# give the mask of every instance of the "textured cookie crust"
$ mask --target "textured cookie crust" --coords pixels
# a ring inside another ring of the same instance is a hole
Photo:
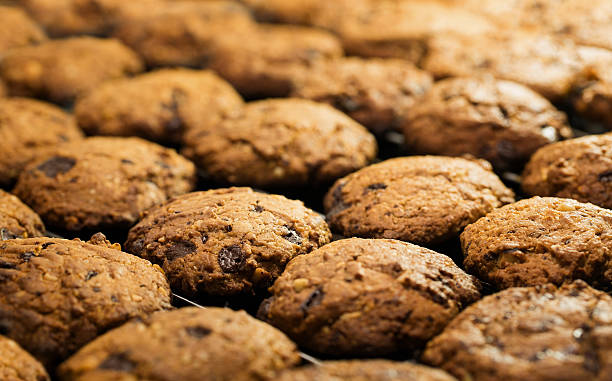
[[[83,242],[48,238],[33,238],[0,241],[0,331],[17,342],[47,366],[52,366],[103,332],[135,317],[141,317],[158,310],[170,308],[170,289],[162,271],[148,262],[108,246],[108,242],[98,239],[100,246]]]
[[[241,5],[233,1],[167,1],[158,3],[152,6],[135,3],[123,5],[113,35],[121,40],[140,54],[149,67],[170,66],[178,66],[201,67],[206,66],[213,58],[217,41],[230,35],[254,28],[254,23],[248,11]]]
[[[211,60],[209,67],[217,72],[228,81],[242,94],[247,97],[285,97],[291,92],[291,79],[300,69],[304,69],[317,60],[338,58],[344,55],[340,41],[331,33],[318,29],[283,25],[261,25],[256,28],[245,33],[235,33],[227,36],[217,42],[217,49]]]
[[[612,74],[609,69],[611,62],[603,62],[592,67],[585,73],[584,78],[577,81],[575,88],[572,94],[571,101],[575,111],[588,120],[601,123],[605,128],[612,129]]]
[[[377,146],[374,137],[362,126],[328,105],[300,99],[277,99],[248,103],[241,112],[225,119],[213,128],[192,131],[186,135],[184,153],[215,179],[235,184],[265,187],[286,186],[300,186],[330,182],[368,164],[376,156]]]
[[[12,340],[0,335],[0,379],[4,381],[51,381],[43,366],[29,354],[20,347],[17,343]]]
[[[570,199],[533,197],[495,210],[465,229],[461,236],[462,247],[465,257],[464,264],[467,271],[499,288],[519,286],[530,286],[548,283],[559,284],[581,278],[597,288],[610,289],[612,284],[612,211]]]
[[[184,296],[197,294],[225,296],[237,294],[249,294],[267,289],[280,274],[291,259],[299,255],[306,254],[330,242],[331,234],[322,216],[307,208],[299,201],[290,200],[285,197],[254,192],[249,188],[229,188],[188,194],[174,198],[164,205],[147,212],[146,217],[130,230],[125,246],[127,251],[159,264],[167,274],[173,289],[180,290]]]
[[[0,3],[0,54],[4,54],[8,49],[19,47],[41,43],[47,39],[44,32],[40,28],[22,9],[10,6],[4,6]]]
[[[169,312],[159,312],[141,321],[133,321],[102,336],[82,349],[59,368],[60,380],[66,381],[94,379],[148,381],[182,380],[187,381],[202,380],[203,374],[208,380],[231,381],[274,380],[279,372],[300,362],[295,346],[284,334],[270,326],[251,317],[245,313],[219,308],[183,308]]]
[[[17,238],[25,238],[36,237],[45,235],[45,227],[39,216],[26,205],[20,201],[17,197],[1,190],[0,191],[0,241]]]
[[[281,375],[278,379],[280,381],[340,381],[344,380],[351,381],[456,381],[456,379],[442,371],[413,363],[405,362],[397,362],[382,360],[353,360],[351,361],[335,361],[323,362],[321,366],[308,366],[285,371]]]
[[[184,131],[194,128],[202,128],[201,125],[214,125],[217,121],[243,105],[242,99],[231,86],[212,72],[183,69],[164,69],[132,78],[108,82],[93,90],[76,102],[75,109],[76,117],[80,127],[92,135],[137,136],[160,142],[180,143]]]
[[[609,380],[612,373],[612,298],[607,294],[594,290],[580,280],[557,289],[552,285],[524,288],[512,288],[487,297],[469,307],[453,320],[443,333],[429,342],[422,361],[440,367],[461,379],[469,379],[481,381],[556,381],[587,380],[601,381]]]
[[[302,347],[314,352],[339,357],[384,356],[394,354],[409,356],[424,346],[428,339],[439,333],[452,318],[464,307],[480,297],[478,281],[458,268],[447,256],[408,243],[392,240],[369,240],[354,238],[333,242],[307,255],[297,257],[291,261],[270,290],[273,296],[261,303],[259,317],[279,328]]]
[[[79,140],[84,136],[81,130],[77,127],[73,117],[59,108],[53,105],[25,98],[7,98],[0,100],[0,151],[4,154],[0,155],[0,185],[7,187],[13,184],[19,174],[30,161],[48,149],[65,142]]]
[[[414,107],[409,110],[402,124],[407,145],[413,150],[421,153],[454,156],[469,154],[488,160],[498,170],[520,170],[537,149],[552,142],[572,137],[572,132],[563,113],[559,111],[547,100],[523,85],[506,81],[500,81],[487,77],[454,78],[437,82],[432,88]]]
[[[11,95],[33,97],[47,99],[54,102],[64,104],[72,102],[76,96],[95,87],[104,81],[135,74],[143,70],[143,65],[134,52],[116,40],[110,39],[100,39],[85,37],[76,37],[63,40],[56,40],[45,42],[39,45],[14,49],[6,54],[0,64],[0,74]]]
[[[193,189],[195,181],[195,166],[174,151],[137,138],[93,137],[77,142],[67,143],[41,155],[22,172],[13,192],[35,210],[49,226],[67,230],[127,229],[137,221],[141,212],[154,205],[166,201],[169,197],[188,192]]]
[[[402,60],[384,59],[341,58],[341,59],[317,61],[306,70],[303,75],[296,78],[292,84],[292,96],[327,103],[339,109],[374,132],[379,133],[398,128],[400,117],[415,105],[417,101],[432,85],[432,79],[429,74],[414,67],[411,63]]]
[[[514,195],[491,170],[490,164],[482,160],[429,156],[413,156],[393,159],[369,166],[337,181],[325,197],[324,204],[331,230],[346,236],[357,236],[371,238],[393,238],[425,245],[439,243],[457,236],[463,228],[497,207],[514,201]]]

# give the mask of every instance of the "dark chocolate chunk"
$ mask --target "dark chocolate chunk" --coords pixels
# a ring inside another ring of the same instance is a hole
[[[19,236],[14,234],[7,229],[5,228],[1,228],[0,231],[0,240],[6,240],[19,238]]]
[[[86,281],[87,281],[94,277],[98,275],[98,272],[94,271],[89,271],[86,276]]]
[[[201,326],[190,326],[192,327],[188,327],[184,330],[186,330],[187,334],[195,338],[200,339],[208,335],[212,332],[209,328]]]
[[[129,359],[127,353],[118,353],[109,355],[98,367],[100,369],[104,369],[117,371],[124,372],[129,372],[133,370],[137,365]]]
[[[20,253],[20,258],[25,262],[29,262],[31,258],[32,257],[36,255],[32,252],[25,252],[21,254]]]
[[[70,158],[57,156],[49,159],[43,163],[38,166],[37,169],[43,172],[47,177],[54,178],[59,174],[65,173],[69,171],[76,165],[76,159]]]
[[[232,245],[221,249],[218,255],[218,262],[223,272],[230,273],[234,273],[240,271],[244,265],[246,260],[245,254],[239,245]]]
[[[320,304],[322,301],[324,297],[324,293],[321,288],[318,288],[314,290],[302,304],[300,307],[303,312],[306,313],[311,308]]]
[[[286,225],[287,233],[283,234],[283,238],[292,243],[297,245],[301,245],[302,241],[302,238],[298,232],[291,227],[287,226]]]
[[[599,174],[598,179],[600,182],[609,183],[607,182],[612,182],[612,170],[608,171],[606,171]]]
[[[170,247],[166,249],[165,254],[168,260],[172,261],[186,256],[196,251],[196,247],[195,244],[189,241],[180,241],[173,244]]]

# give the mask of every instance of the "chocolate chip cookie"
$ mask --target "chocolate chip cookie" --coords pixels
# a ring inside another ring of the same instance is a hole
[[[44,151],[61,143],[83,139],[83,134],[76,124],[73,117],[56,106],[34,100],[23,98],[6,98],[0,100],[0,151],[4,153],[0,157],[0,186],[8,187],[13,184],[24,167],[33,159]]]
[[[20,8],[9,6],[4,6],[0,3],[0,54],[3,54],[10,49],[30,45],[34,45],[42,42],[47,39],[45,34],[37,24]]]
[[[511,381],[608,380],[612,374],[612,297],[602,292],[594,290],[581,280],[558,288],[551,285],[523,288],[513,288],[488,296],[466,309],[449,324],[443,333],[429,342],[422,359],[426,363],[439,367],[464,380],[484,381],[503,380]]]
[[[575,112],[588,121],[602,124],[607,130],[612,130],[612,74],[609,69],[610,62],[597,64],[587,70],[583,78],[577,80],[571,97],[571,102]]]
[[[63,230],[76,231],[83,230],[127,229],[137,221],[141,212],[156,204],[162,203],[170,197],[193,190],[195,180],[195,170],[194,165],[174,151],[137,138],[93,137],[76,142],[68,143],[48,151],[29,164],[19,177],[14,193],[39,214],[47,225]]]
[[[0,379],[7,381],[50,381],[49,376],[42,365],[29,354],[20,347],[17,343],[12,340],[0,335]]]
[[[17,238],[25,238],[43,236],[45,235],[45,227],[39,216],[26,205],[20,201],[17,197],[9,193],[0,190],[0,241]]]
[[[170,290],[162,271],[147,261],[120,251],[116,246],[112,246],[99,235],[95,241],[98,245],[83,242],[48,238],[35,238],[0,241],[0,332],[17,342],[48,367],[65,358],[80,347],[105,331],[135,317],[142,317],[155,311],[170,308]]]
[[[467,271],[499,288],[538,285],[548,283],[559,284],[581,278],[596,288],[610,289],[612,285],[612,254],[609,249],[612,241],[612,211],[570,199],[533,197],[495,210],[466,228],[461,237],[462,246],[465,257],[464,264]]]
[[[399,121],[403,114],[414,106],[418,100],[432,85],[432,80],[429,74],[416,68],[407,61],[392,59],[375,59],[343,58],[332,60],[320,60],[311,65],[302,76],[297,76],[292,83],[292,96],[328,103],[342,111],[372,131],[379,134],[399,127]]]
[[[495,208],[514,201],[514,195],[492,171],[489,163],[479,160],[433,156],[415,156],[392,159],[365,168],[337,181],[327,194],[324,201],[328,219],[332,230],[345,236],[357,236],[371,238],[393,238],[425,245],[438,244],[458,236],[464,227],[480,218]]]
[[[353,360],[349,361],[332,361],[324,362],[320,365],[310,366],[288,370],[282,373],[278,380],[283,381],[342,381],[342,380],[353,381],[455,381],[455,378],[440,370],[407,362],[397,362],[382,360]]]
[[[111,39],[100,39],[85,37],[68,38],[70,39],[48,41],[35,46],[31,46],[13,49],[6,54],[0,63],[0,75],[12,96],[23,96],[47,99],[56,103],[65,104],[71,103],[76,96],[95,87],[104,81],[123,77],[138,73],[143,70],[143,66],[139,58],[128,48],[118,41]]]
[[[271,288],[272,296],[260,305],[259,317],[282,330],[300,346],[316,353],[340,357],[382,357],[395,354],[410,356],[441,330],[460,310],[480,297],[478,281],[458,268],[449,257],[415,245],[393,240],[372,240],[354,238],[333,242],[307,255],[295,257]]]
[[[76,102],[75,111],[78,124],[90,135],[138,136],[156,141],[176,144],[180,142],[184,131],[206,124],[214,125],[218,119],[243,106],[242,99],[231,86],[212,72],[183,69],[163,69],[129,79],[124,79],[108,82],[94,89]]]
[[[280,274],[289,260],[299,255],[306,254],[330,242],[331,234],[322,216],[307,208],[299,201],[290,200],[282,196],[257,193],[248,188],[231,188],[192,193],[176,197],[159,207],[148,211],[145,218],[130,230],[125,246],[127,251],[159,264],[169,277],[172,288],[187,296],[199,294],[221,296],[240,294],[249,294],[267,289]]]
[[[273,99],[248,103],[240,112],[226,118],[212,128],[189,131],[186,135],[183,153],[209,174],[213,179],[234,184],[258,186],[266,188],[288,186],[299,187],[330,182],[368,164],[376,156],[377,146],[374,137],[362,126],[329,105],[300,99]]]
[[[145,319],[130,322],[102,336],[83,348],[58,368],[59,379],[63,381],[95,380],[174,380],[193,381],[205,379],[227,381],[274,380],[279,372],[298,363],[299,359],[295,345],[284,335],[272,327],[249,316],[243,311],[239,312],[220,308],[183,308],[169,312],[159,312]]]
[[[407,144],[412,150],[422,153],[455,156],[469,154],[488,160],[498,171],[513,170],[520,170],[538,148],[555,141],[572,137],[572,133],[565,116],[543,97],[523,85],[507,81],[496,80],[489,76],[446,79],[436,83],[428,93],[413,107],[406,113],[402,126]]]

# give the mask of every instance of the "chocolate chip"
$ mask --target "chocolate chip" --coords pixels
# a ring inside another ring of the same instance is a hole
[[[119,300],[117,296],[116,295],[112,295],[110,299],[111,299],[112,302],[117,303],[119,302]]]
[[[43,250],[44,250],[55,243],[51,242],[47,242],[43,244],[41,245],[43,246],[41,246]]]
[[[121,163],[126,164],[128,164],[133,165],[134,163],[134,162],[128,159],[121,159]]]
[[[86,276],[85,280],[87,281],[94,277],[98,275],[98,272],[94,271],[89,271]]]
[[[18,267],[14,264],[3,261],[0,260],[0,269],[15,269]]]
[[[305,314],[311,308],[320,304],[322,301],[324,297],[324,293],[321,288],[318,288],[312,292],[309,296],[302,304],[300,308]]]
[[[254,211],[258,213],[260,213],[264,211],[264,208],[259,205],[255,205],[254,207]]]
[[[335,97],[333,103],[336,108],[342,111],[350,113],[356,111],[360,109],[360,105],[352,97],[343,94]]]
[[[159,161],[155,161],[155,164],[159,166],[164,169],[170,169],[170,166],[164,162],[157,160]]]
[[[20,258],[25,262],[29,262],[32,257],[36,255],[32,252],[25,252],[21,254],[20,253]]]
[[[344,183],[341,183],[333,190],[332,195],[333,200],[331,209],[328,213],[328,216],[332,216],[339,213],[343,211],[350,206],[344,202],[343,195],[343,189],[345,185]]]
[[[607,182],[612,182],[612,170],[608,171],[606,171],[599,174],[598,179],[600,182],[609,183]]]
[[[208,328],[201,326],[190,326],[192,327],[188,327],[185,329],[188,335],[198,339],[200,339],[210,334],[212,331]]]
[[[225,227],[225,231],[227,232],[231,232],[233,229],[234,228],[230,225],[228,225]]]
[[[56,156],[58,157],[53,157],[38,166],[37,169],[43,172],[47,177],[54,178],[59,174],[66,173],[76,165],[76,160],[72,158],[62,157]]]
[[[100,369],[104,369],[117,371],[124,372],[129,372],[133,370],[136,366],[134,362],[129,359],[127,353],[123,353],[111,354],[97,367]]]
[[[0,231],[0,240],[6,240],[19,238],[19,236],[14,234],[7,229],[5,228],[1,228]]]
[[[287,232],[282,237],[288,241],[292,243],[297,245],[301,245],[302,241],[302,238],[298,232],[291,227],[287,226],[286,225]]]
[[[223,272],[228,273],[234,273],[240,271],[243,267],[245,263],[246,259],[245,254],[239,245],[232,245],[231,246],[225,247],[220,250],[218,256],[218,262]]]
[[[143,251],[144,247],[144,240],[141,238],[138,239],[134,241],[129,244],[128,245],[130,251],[135,254],[139,254]]]
[[[196,251],[196,247],[195,244],[189,241],[180,241],[173,244],[173,245],[166,249],[165,254],[168,260],[172,261],[186,256]]]
[[[375,183],[367,186],[365,192],[363,193],[367,193],[371,191],[382,190],[386,189],[387,187],[387,185],[383,183]]]
[[[202,233],[202,235],[201,239],[203,244],[205,244],[208,240],[209,237],[208,236],[206,233]]]

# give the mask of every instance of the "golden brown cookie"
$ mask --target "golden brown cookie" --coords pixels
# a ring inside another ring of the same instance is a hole
[[[195,182],[195,169],[193,164],[172,150],[137,138],[93,137],[77,142],[69,143],[50,150],[33,161],[22,173],[13,192],[37,212],[48,226],[70,231],[127,229],[137,221],[141,212],[172,197],[192,190]]]
[[[113,246],[109,247],[103,236],[98,238],[99,246],[81,241],[46,238],[35,238],[0,241],[0,332],[17,342],[44,364],[50,367],[105,331],[135,317],[143,317],[155,311],[170,308],[170,290],[162,271],[147,261],[123,252]]]
[[[371,238],[393,238],[425,245],[437,244],[457,237],[464,227],[480,218],[495,208],[514,201],[514,195],[492,171],[489,163],[479,160],[434,156],[415,156],[392,159],[364,168],[337,181],[325,197],[325,209],[332,230],[345,236],[357,236]]]
[[[584,73],[582,78],[578,79],[575,84],[571,96],[571,102],[575,112],[588,121],[599,123],[608,130],[612,130],[612,73],[609,69],[612,61],[596,63],[592,66]]]
[[[15,196],[0,189],[0,241],[17,238],[25,238],[36,237],[45,235],[45,227],[39,216]]]
[[[167,143],[179,143],[185,131],[207,125],[212,125],[243,105],[242,99],[231,86],[212,72],[183,69],[163,69],[128,79],[124,79],[108,82],[92,90],[76,102],[75,113],[79,126],[92,135],[138,136],[152,140]]]
[[[22,9],[11,6],[5,6],[0,3],[0,54],[6,53],[9,49],[41,43],[47,39],[46,35],[40,28]]]
[[[432,337],[441,331],[460,310],[480,297],[478,281],[458,268],[449,257],[415,245],[395,240],[373,240],[354,238],[333,242],[307,255],[295,257],[271,288],[272,297],[263,302],[258,313],[259,317],[282,330],[300,346],[312,352],[337,357],[382,357],[395,354],[408,357],[421,348]]]
[[[29,354],[20,347],[17,343],[10,339],[0,335],[0,379],[4,381],[50,381],[49,376],[41,364]]]
[[[135,74],[143,70],[143,66],[139,58],[128,48],[118,41],[111,39],[100,39],[85,37],[76,37],[63,40],[53,40],[34,46],[13,49],[5,55],[0,63],[0,74],[10,94],[14,96],[24,96],[47,99],[56,103],[66,104],[72,102],[76,96],[97,86],[107,80],[119,78]]]
[[[520,170],[537,149],[552,142],[572,137],[572,132],[567,122],[566,116],[543,97],[524,86],[513,82],[496,80],[489,76],[475,77],[453,78],[437,82],[427,94],[413,107],[407,111],[402,126],[407,145],[414,151],[421,153],[454,156],[468,154],[488,160],[497,171]]]
[[[167,274],[173,289],[178,290],[185,296],[226,296],[264,292],[283,271],[288,261],[299,255],[306,254],[330,242],[331,234],[322,216],[304,206],[301,202],[290,200],[282,196],[257,193],[248,188],[231,188],[192,193],[176,197],[159,207],[148,210],[145,218],[130,230],[125,246],[127,251],[159,264]]]
[[[35,100],[23,98],[6,98],[0,100],[0,149],[3,153],[0,157],[0,185],[5,186],[12,185],[26,165],[37,156],[59,144],[67,142],[81,140],[83,136],[81,130],[77,127],[73,117],[56,106]]]
[[[93,380],[171,380],[194,381],[203,379],[225,381],[275,380],[279,372],[298,363],[299,359],[295,345],[278,330],[249,316],[243,311],[239,312],[220,308],[184,308],[169,312],[159,312],[145,319],[132,321],[100,337],[79,351],[58,369],[60,381]]]
[[[612,211],[570,199],[533,197],[497,209],[467,227],[460,237],[465,258],[464,265],[467,271],[498,288],[539,285],[548,283],[559,284],[577,279],[582,279],[597,288],[612,289],[612,254],[609,248],[612,243]]]
[[[227,118],[212,128],[191,131],[186,134],[184,154],[191,159],[214,179],[234,184],[269,188],[287,186],[299,187],[330,182],[368,164],[376,155],[377,147],[375,139],[365,128],[331,106],[301,99],[272,99],[249,103],[238,113]]]

